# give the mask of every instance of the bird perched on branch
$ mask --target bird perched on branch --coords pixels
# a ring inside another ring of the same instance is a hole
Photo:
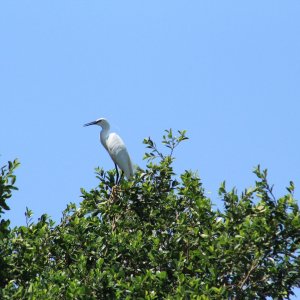
[[[120,136],[115,133],[110,133],[110,124],[105,118],[101,118],[94,121],[86,124],[83,126],[98,125],[102,127],[100,134],[100,140],[102,144],[109,154],[115,165],[117,178],[116,179],[116,184],[118,184],[122,177],[124,172],[128,180],[133,176],[133,168],[129,154],[123,141]],[[122,172],[119,178],[118,166]]]

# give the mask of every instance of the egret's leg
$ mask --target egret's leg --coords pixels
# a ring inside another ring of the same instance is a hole
[[[120,181],[121,181],[124,175],[124,171],[122,169],[121,174],[118,184]]]
[[[119,179],[119,175],[118,168],[115,162],[116,176],[116,184],[118,184]]]

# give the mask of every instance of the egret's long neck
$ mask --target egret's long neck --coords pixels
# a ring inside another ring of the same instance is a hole
[[[107,127],[102,128],[101,132],[100,133],[100,140],[105,149],[108,150],[107,147],[106,143],[109,133],[109,126]]]

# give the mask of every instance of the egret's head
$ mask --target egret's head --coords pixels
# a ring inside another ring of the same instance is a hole
[[[97,125],[101,126],[104,129],[109,129],[109,125],[108,121],[104,118],[100,118],[95,121],[88,123],[84,124],[84,126]]]

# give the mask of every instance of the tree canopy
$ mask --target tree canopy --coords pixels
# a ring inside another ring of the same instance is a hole
[[[179,175],[173,174],[174,148],[187,138],[184,131],[179,131],[177,138],[171,130],[167,130],[162,142],[167,148],[168,153],[162,153],[150,138],[143,140],[148,150],[144,158],[148,161],[145,170],[137,169],[133,179],[129,181],[123,179],[118,187],[114,185],[114,171],[95,170],[99,185],[90,191],[82,190],[82,201],[78,206],[71,202],[63,212],[61,221],[57,224],[45,213],[35,223],[32,219],[32,210],[26,209],[26,225],[10,228],[9,221],[4,218],[12,192],[16,188],[14,170],[19,165],[18,161],[10,162],[1,169],[0,192],[0,299],[268,299],[288,299],[293,293],[293,289],[300,286],[300,246],[300,216],[298,204],[294,197],[294,186],[291,181],[286,194],[277,199],[267,179],[267,170],[256,167],[254,171],[257,177],[254,186],[239,194],[236,189],[228,190],[223,182],[218,192],[225,205],[222,209],[213,208],[212,202],[205,194],[201,181],[196,173],[188,170]]]

